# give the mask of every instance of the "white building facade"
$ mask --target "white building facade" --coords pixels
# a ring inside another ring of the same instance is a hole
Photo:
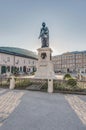
[[[75,51],[77,52],[68,52],[61,55],[58,55],[53,57],[54,70],[57,74],[57,72],[62,72],[64,73],[71,72],[71,73],[78,72],[76,73],[81,72],[86,73],[86,51],[79,52]]]
[[[4,51],[0,50],[0,74],[7,73],[8,72],[13,73],[13,72],[16,67],[18,71],[25,72],[32,72],[36,70],[37,58],[33,56],[34,57],[29,56],[29,54],[27,55],[24,54],[24,55],[16,53],[9,52],[5,50]]]

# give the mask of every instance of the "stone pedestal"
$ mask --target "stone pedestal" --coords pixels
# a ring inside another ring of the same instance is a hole
[[[0,75],[1,73],[1,65],[0,67]]]
[[[52,60],[52,52],[51,48],[45,47],[43,48],[39,48],[38,51],[38,59],[37,72],[35,73],[35,77],[33,78],[46,79],[53,79],[57,78],[55,77],[53,65]]]
[[[48,79],[48,93],[53,93],[53,79]]]
[[[14,76],[11,76],[10,83],[10,87],[8,88],[13,89],[15,88],[15,81]]]

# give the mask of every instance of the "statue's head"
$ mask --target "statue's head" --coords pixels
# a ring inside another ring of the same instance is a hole
[[[42,25],[44,28],[46,26],[45,22],[43,22]]]

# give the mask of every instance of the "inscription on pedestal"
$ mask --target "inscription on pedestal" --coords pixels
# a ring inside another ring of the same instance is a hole
[[[42,62],[41,61],[40,66],[47,66],[47,63],[46,62]]]

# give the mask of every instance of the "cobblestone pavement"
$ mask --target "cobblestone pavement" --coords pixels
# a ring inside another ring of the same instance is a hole
[[[76,113],[82,122],[82,123],[86,125],[86,102],[82,100],[77,96],[75,95],[68,95],[66,96],[65,97],[67,101],[68,101],[70,105]]]
[[[35,92],[19,90],[0,89],[0,130],[86,130],[86,96],[70,95],[56,94],[58,93],[51,94],[39,92]]]
[[[3,89],[3,90],[0,91],[0,94],[2,94],[2,96],[0,96],[0,127],[3,123],[5,119],[6,120],[8,117],[18,105],[20,103],[20,99],[23,95],[23,92],[18,93],[10,91],[9,93],[8,91],[6,92],[7,91]],[[4,93],[5,91],[6,93]]]

